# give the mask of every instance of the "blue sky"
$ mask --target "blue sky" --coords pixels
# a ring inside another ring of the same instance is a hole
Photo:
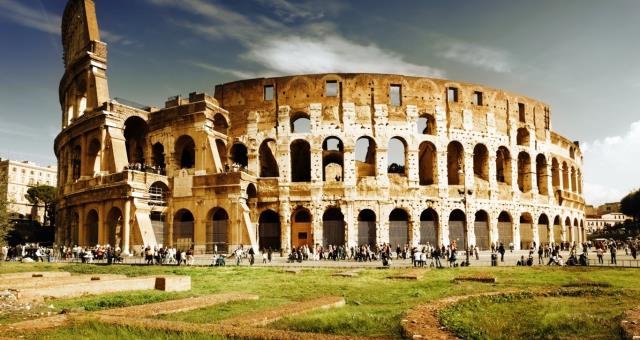
[[[364,1],[333,1],[253,0],[235,1],[192,0],[95,0],[103,39],[109,43],[109,77],[111,96],[126,98],[143,104],[160,106],[167,97],[197,91],[212,92],[215,84],[248,77],[321,72],[379,72],[442,77],[502,88],[547,102],[551,107],[553,129],[569,138],[581,141],[585,154],[585,194],[589,202],[598,203],[615,200],[640,185],[640,118],[636,97],[640,89],[640,68],[637,63],[640,3],[636,1]],[[57,95],[58,83],[63,71],[59,24],[66,0],[0,0],[0,121],[0,157],[16,159],[29,159],[42,163],[55,163],[51,143],[60,129],[61,113]]]

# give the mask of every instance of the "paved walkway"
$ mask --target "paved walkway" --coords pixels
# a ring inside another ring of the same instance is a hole
[[[337,261],[327,260],[315,261],[311,260],[298,263],[287,263],[287,257],[280,257],[279,254],[274,253],[271,263],[262,264],[262,255],[256,256],[255,267],[295,267],[310,268],[314,267],[325,268],[377,268],[382,266],[381,261],[361,262],[357,262],[353,260],[341,260]],[[610,264],[610,256],[608,253],[604,255],[604,264],[598,264],[595,252],[589,252],[590,266],[625,267],[629,267],[640,268],[640,257],[636,261],[629,255],[625,255],[624,251],[619,251],[617,257],[617,264]],[[516,251],[510,252],[505,253],[504,262],[498,262],[498,266],[516,266],[517,261],[523,256],[528,257],[528,251]],[[491,255],[489,251],[480,251],[478,260],[473,257],[470,258],[470,266],[475,267],[487,267],[491,266]],[[209,266],[212,262],[212,255],[195,255],[194,265],[199,266]],[[413,265],[409,259],[397,259],[394,257],[391,262],[391,267],[412,267]],[[146,263],[143,258],[138,256],[125,257],[124,264],[137,264],[142,265]],[[236,266],[235,258],[231,257],[226,259],[226,266]],[[240,266],[249,266],[249,259],[242,259]],[[464,253],[459,252],[458,259],[459,263],[464,260]],[[564,260],[568,259],[569,252],[560,252]],[[538,266],[538,257],[535,253],[534,260],[534,266]],[[543,258],[544,265],[548,264],[549,258]],[[448,262],[441,260],[443,266],[448,266]],[[78,262],[79,260],[72,260],[63,261],[66,262]],[[107,263],[104,261],[94,261],[94,263]],[[431,263],[431,259],[427,259],[427,266]]]

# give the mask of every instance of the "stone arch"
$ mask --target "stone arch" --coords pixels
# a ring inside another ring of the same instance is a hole
[[[554,219],[553,226],[553,242],[557,245],[559,245],[562,241],[563,230],[561,218],[558,214]]]
[[[525,128],[518,128],[517,133],[517,144],[521,146],[529,146],[530,142],[530,136],[529,131]]]
[[[160,181],[156,181],[149,187],[148,192],[149,197],[148,202],[148,206],[158,206],[163,207],[167,206],[168,199],[170,195],[169,194],[169,190],[168,186],[164,183]]]
[[[538,191],[539,195],[548,195],[548,191],[547,184],[548,183],[547,170],[548,165],[547,164],[546,157],[542,154],[538,154],[536,158],[536,175]]]
[[[506,184],[511,185],[512,181],[512,177],[511,158],[510,154],[509,149],[504,146],[500,146],[496,153],[496,178],[497,182]]]
[[[101,171],[101,143],[97,138],[93,138],[88,144],[87,157],[88,172],[85,174],[89,176],[93,176]]]
[[[421,113],[417,120],[417,134],[437,135],[436,122],[434,115],[429,113]]]
[[[374,139],[368,136],[362,136],[356,140],[355,157],[356,169],[357,177],[372,176],[376,176],[376,144]]]
[[[194,238],[194,228],[195,220],[193,214],[187,209],[180,209],[174,214],[173,225],[173,244],[177,249],[181,250],[185,250],[189,249],[193,246]]]
[[[579,232],[579,223],[577,218],[574,218],[572,229],[572,242],[574,242],[577,244],[581,243],[581,238]]]
[[[510,214],[506,211],[502,211],[498,216],[498,237],[499,243],[502,243],[506,248],[514,240],[513,233],[513,220]]]
[[[165,161],[165,153],[164,146],[162,143],[158,142],[154,144],[153,144],[152,148],[153,164],[155,166],[160,170],[160,173],[162,173],[166,166]]]
[[[571,191],[575,193],[577,192],[577,175],[576,170],[574,166],[571,166],[570,170],[571,178]]]
[[[420,185],[432,185],[437,183],[437,153],[435,145],[432,142],[426,141],[420,144],[419,149],[419,173]]]
[[[520,216],[520,224],[519,228],[520,234],[520,250],[530,249],[533,241],[534,241],[533,228],[533,219],[530,213],[524,211]]]
[[[220,207],[215,207],[209,211],[206,231],[206,251],[210,253],[213,252],[221,252],[226,253],[230,250],[228,249],[229,231],[229,216],[226,210]]]
[[[330,245],[337,246],[344,246],[345,242],[345,227],[346,223],[344,220],[344,216],[339,207],[330,207],[323,213],[323,246],[326,247]]]
[[[474,147],[473,154],[473,159],[474,169],[473,169],[475,177],[483,180],[488,181],[489,179],[489,158],[488,151],[487,147],[483,144],[479,143]]]
[[[550,232],[551,226],[549,222],[550,222],[548,216],[543,213],[539,216],[538,221],[538,234],[539,246],[543,245],[548,244],[552,241],[550,238]]]
[[[323,150],[322,157],[323,177],[323,181],[334,181],[339,182],[343,180],[344,176],[343,170],[344,166],[344,146],[342,141],[339,137],[331,136],[325,139],[322,144]]]
[[[562,168],[563,190],[568,191],[569,189],[569,169],[566,162],[563,162],[562,164]]]
[[[85,222],[86,235],[85,239],[85,244],[89,246],[94,246],[98,244],[99,240],[99,217],[98,213],[95,209],[91,209],[87,214]]]
[[[213,125],[214,131],[220,132],[221,133],[227,135],[229,125],[226,118],[220,113],[216,113],[213,118]]]
[[[572,229],[570,217],[567,216],[565,219],[564,228],[564,241],[572,241],[571,229]]]
[[[396,136],[389,139],[388,150],[394,150],[387,155],[388,164],[387,173],[394,173],[404,175],[406,175],[408,166],[407,165],[407,144],[405,140],[401,137]]]
[[[554,189],[559,189],[560,185],[560,180],[561,176],[560,172],[561,172],[560,166],[557,159],[556,158],[552,158],[552,170],[551,168],[552,174],[552,185]]]
[[[147,146],[148,125],[146,121],[140,117],[136,116],[131,116],[124,122],[124,131],[125,143],[127,154],[128,164],[145,164],[145,150]]]
[[[518,155],[518,186],[520,191],[524,193],[530,192],[532,187],[531,180],[531,158],[527,152],[522,151]]]
[[[250,183],[247,185],[246,192],[248,200],[257,199],[257,189],[255,185],[256,184]]]
[[[409,224],[409,214],[404,209],[400,208],[395,208],[390,212],[389,217],[389,243],[393,249],[395,247],[398,245],[401,247],[409,243],[410,239],[409,235],[410,231]]]
[[[474,230],[476,242],[475,245],[481,250],[490,250],[490,233],[489,214],[484,210],[478,210],[475,214],[474,226]]]
[[[238,142],[233,144],[230,150],[230,155],[231,159],[234,164],[238,164],[242,168],[248,168],[248,148],[242,143]]]
[[[195,150],[195,143],[192,137],[188,135],[181,135],[175,143],[175,158],[178,164],[178,168],[183,169],[194,168],[196,159]]]
[[[438,215],[436,211],[432,208],[428,208],[423,211],[420,216],[420,244],[429,244],[436,247],[441,245],[441,232],[438,219]]]
[[[306,245],[310,247],[314,245],[312,230],[312,215],[308,209],[301,207],[297,207],[294,211],[291,216],[291,238],[292,242],[291,247],[297,248]]]
[[[122,247],[123,242],[122,242],[124,222],[122,213],[120,209],[116,207],[112,207],[108,213],[106,221],[109,232],[109,244],[115,247]]]
[[[271,139],[265,139],[261,144],[259,149],[260,167],[260,177],[279,177],[279,167],[275,157],[276,152],[276,144],[275,140]]]
[[[259,238],[259,245],[261,249],[266,250],[266,249],[277,250],[281,249],[281,227],[279,214],[272,210],[268,209],[261,213],[258,220]]]
[[[364,209],[359,212],[358,217],[358,245],[367,245],[373,248],[377,244],[376,215],[374,211],[370,209]]]
[[[467,238],[467,233],[466,216],[464,212],[459,209],[455,209],[450,213],[449,218],[449,239],[450,245],[455,246],[455,248],[459,250],[463,250],[467,249],[468,245]]]
[[[311,153],[309,144],[306,140],[298,139],[291,143],[290,147],[291,167],[291,182],[310,182],[311,178]]]
[[[297,112],[291,115],[290,121],[291,133],[311,133],[311,122],[309,114],[305,112]]]
[[[457,141],[453,141],[448,144],[447,149],[447,153],[448,185],[464,185],[465,177],[465,168],[464,153],[464,149],[461,143]]]

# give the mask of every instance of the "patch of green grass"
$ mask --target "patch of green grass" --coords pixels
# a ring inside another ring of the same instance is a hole
[[[288,300],[271,298],[263,298],[256,300],[236,301],[213,306],[199,309],[191,311],[172,314],[164,314],[156,316],[157,319],[176,321],[183,321],[195,323],[210,323],[246,314],[259,313],[263,310],[280,306],[289,302]]]
[[[84,339],[119,340],[125,339],[130,340],[147,340],[151,339],[158,340],[178,339],[201,340],[209,339],[216,340],[226,339],[224,337],[201,333],[180,333],[152,330],[148,330],[122,326],[114,326],[92,321],[75,323],[68,327],[51,330],[46,333],[37,335],[33,338],[41,339],[56,340]]]

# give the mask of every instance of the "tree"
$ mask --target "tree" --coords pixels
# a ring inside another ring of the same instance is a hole
[[[9,204],[7,196],[7,186],[0,185],[0,245],[5,245],[7,236],[11,231],[14,225],[10,222],[9,215]],[[6,173],[0,171],[0,183],[6,183]]]
[[[634,221],[638,221],[640,218],[640,190],[630,193],[624,197],[621,201],[621,212],[629,216],[633,217]]]
[[[51,217],[52,219],[53,215],[51,212],[52,208],[55,209],[55,203],[57,199],[57,188],[47,185],[38,185],[28,189],[27,194],[25,194],[25,198],[32,204],[37,208],[40,204],[44,205],[44,225],[52,225]]]

